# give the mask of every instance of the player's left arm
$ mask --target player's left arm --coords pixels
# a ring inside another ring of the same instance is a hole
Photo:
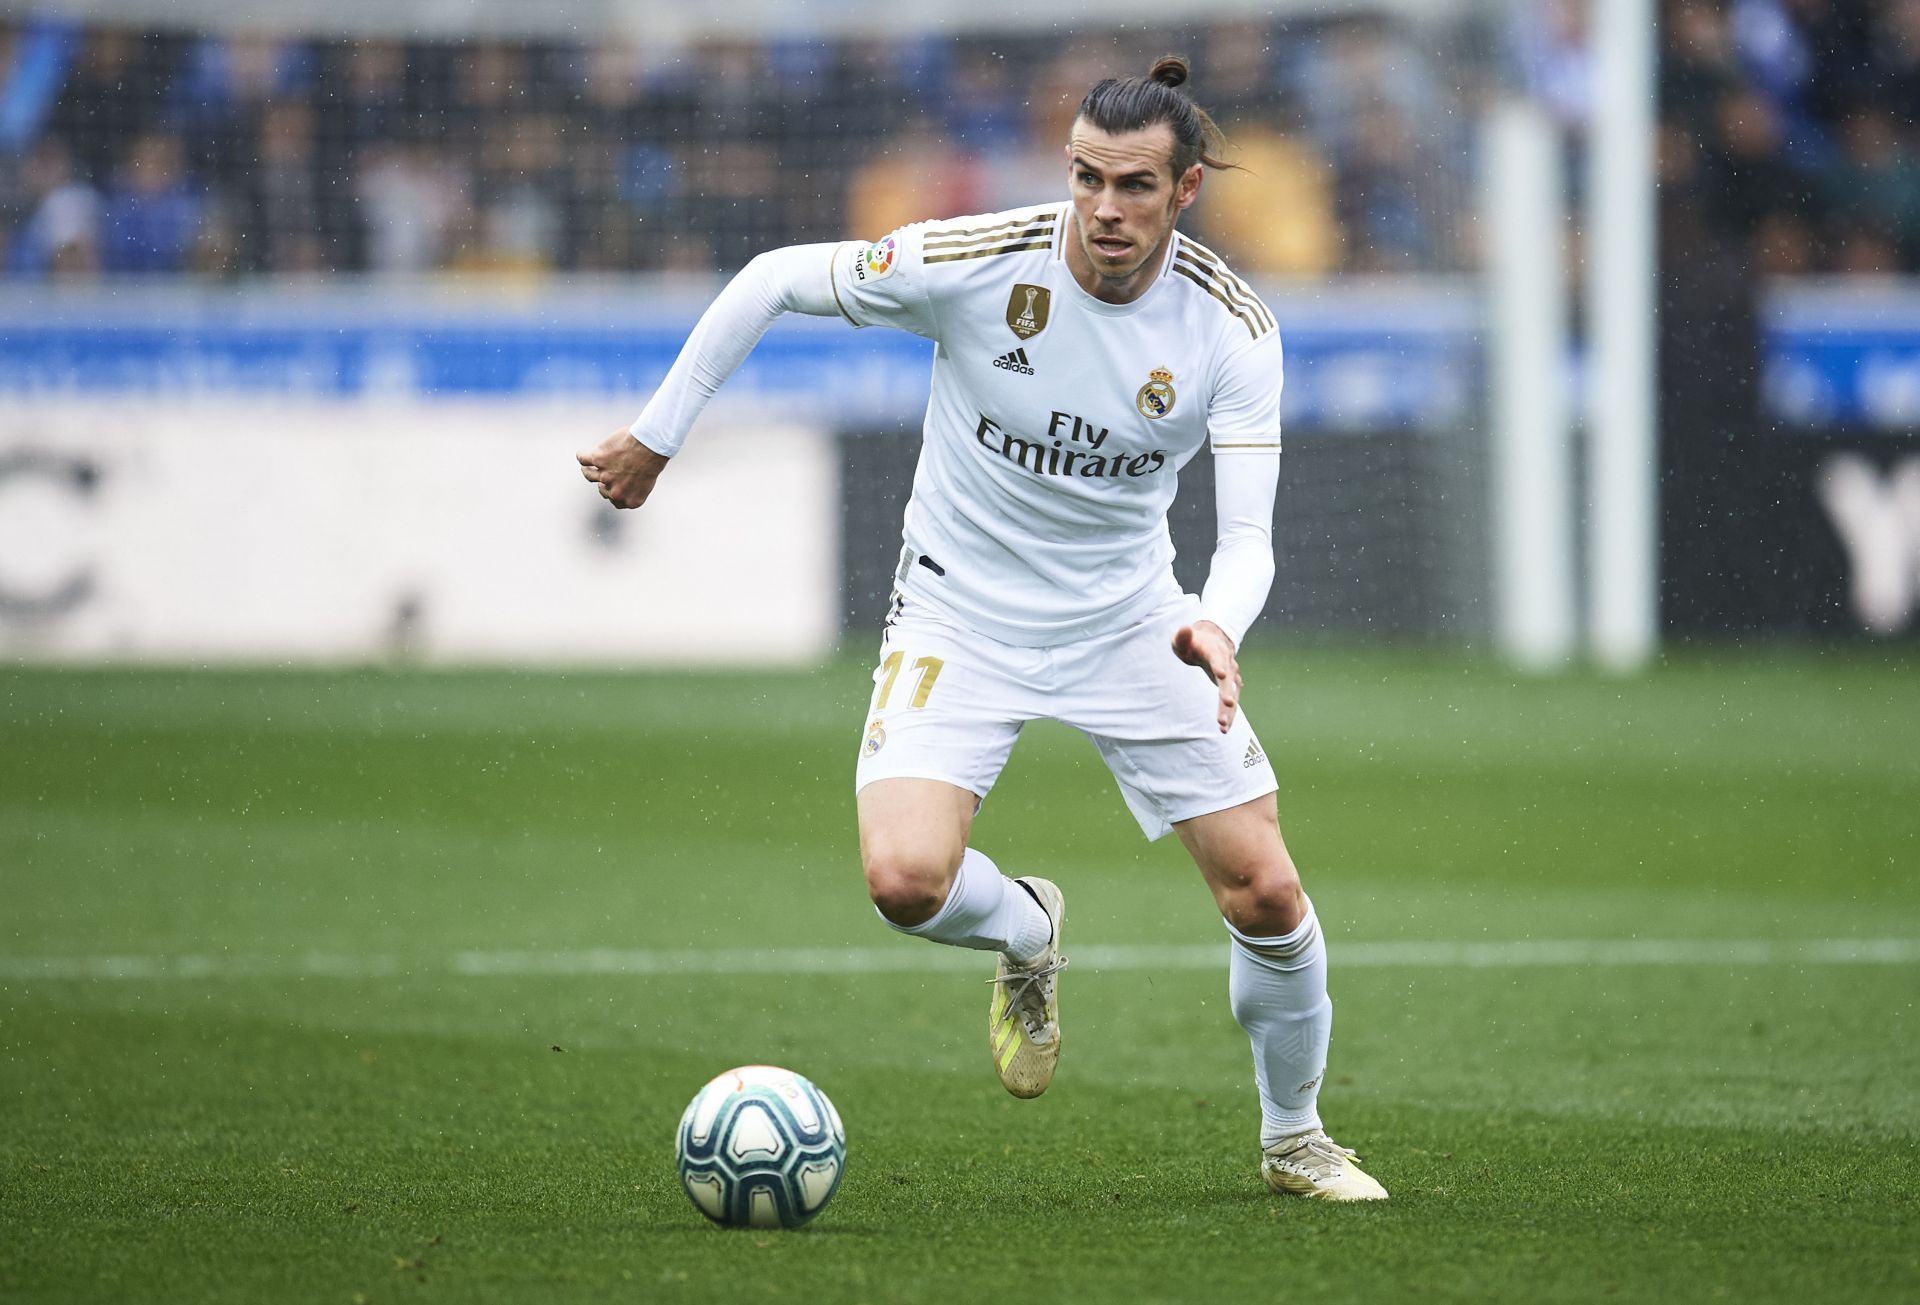
[[[1237,354],[1226,367],[1209,410],[1209,439],[1216,458],[1217,541],[1196,622],[1177,631],[1172,642],[1176,656],[1207,671],[1219,688],[1218,724],[1223,733],[1229,730],[1238,709],[1242,682],[1236,655],[1245,634],[1264,607],[1275,572],[1271,525],[1277,493],[1280,441],[1279,408],[1281,357],[1278,335],[1270,331]]]

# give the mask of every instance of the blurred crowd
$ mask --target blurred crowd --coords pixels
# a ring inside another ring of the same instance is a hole
[[[1711,242],[1733,250],[1757,273],[1902,273],[1920,270],[1920,0],[1667,0],[1661,49],[1662,126],[1660,168],[1670,245]]]
[[[1475,125],[1485,98],[1517,83],[1551,110],[1577,148],[1593,104],[1582,0],[1490,0],[1477,19],[1350,16],[1194,25],[1122,35],[705,42],[674,48],[603,44],[295,40],[265,32],[215,36],[36,20],[0,25],[0,255],[12,279],[142,274],[485,273],[729,269],[774,244],[875,235],[906,221],[1004,208],[1064,194],[1061,148],[1073,108],[1091,82],[1175,48],[1194,62],[1193,92],[1229,132],[1241,170],[1214,174],[1189,223],[1253,274],[1451,271],[1474,265]],[[1666,0],[1661,48],[1662,180],[1678,238],[1730,242],[1761,271],[1902,271],[1920,267],[1920,0]]]
[[[1063,145],[1074,105],[1100,76],[1141,70],[1167,48],[1185,51],[1196,66],[1192,90],[1230,132],[1245,171],[1217,174],[1197,216],[1250,270],[1298,276],[1338,270],[1436,270],[1461,263],[1467,136],[1457,102],[1484,59],[1401,23],[1364,19],[1213,25],[1116,37],[705,42],[671,50],[599,44],[291,40],[268,33],[208,36],[40,21],[0,27],[0,251],[14,279],[188,272],[209,275],[462,271],[496,274],[729,268],[778,243],[876,235],[906,221],[1040,202],[1065,193]]]

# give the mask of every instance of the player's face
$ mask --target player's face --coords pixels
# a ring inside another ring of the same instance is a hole
[[[1077,240],[1069,244],[1069,265],[1083,286],[1100,298],[1122,303],[1138,296],[1158,273],[1163,252],[1180,211],[1191,205],[1199,192],[1202,167],[1197,163],[1176,179],[1169,166],[1175,142],[1170,126],[1159,122],[1140,130],[1111,135],[1083,119],[1075,121],[1068,147],[1070,187],[1076,219]]]

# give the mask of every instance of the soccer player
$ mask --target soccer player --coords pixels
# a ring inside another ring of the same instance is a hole
[[[585,476],[618,508],[642,505],[707,401],[783,311],[911,330],[937,342],[922,448],[855,774],[861,852],[871,900],[890,927],[934,942],[998,953],[988,1027],[990,1056],[1009,1092],[1031,1098],[1048,1087],[1059,1055],[1062,892],[1043,877],[1010,878],[968,840],[972,821],[1028,719],[1060,719],[1091,738],[1148,838],[1176,832],[1211,889],[1230,933],[1230,1006],[1250,1038],[1261,1111],[1262,1176],[1272,1191],[1331,1200],[1383,1199],[1388,1193],[1325,1134],[1317,1108],[1331,1025],[1323,933],[1278,829],[1274,773],[1240,706],[1236,648],[1263,606],[1274,572],[1271,537],[1280,445],[1281,346],[1270,311],[1217,255],[1175,230],[1223,144],[1217,127],[1183,90],[1188,64],[1167,55],[1146,76],[1101,80],[1080,103],[1066,148],[1068,202],[908,226],[874,242],[795,246],[760,254],[715,299],[642,415],[578,458]],[[1179,469],[1205,445],[1216,460],[1218,540],[1202,595],[1184,594],[1173,577],[1167,517]]]

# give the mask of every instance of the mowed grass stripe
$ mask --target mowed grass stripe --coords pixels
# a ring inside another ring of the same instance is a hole
[[[646,976],[795,974],[838,975],[964,971],[980,965],[977,954],[960,949],[894,948],[711,949],[663,950],[600,948],[556,951],[468,951],[439,962],[424,962],[395,955],[311,953],[294,956],[0,956],[0,980],[168,980],[278,978],[385,978],[425,974],[464,977]],[[1856,938],[1787,942],[1759,939],[1524,940],[1474,943],[1415,941],[1342,943],[1333,951],[1333,964],[1345,968],[1435,967],[1472,969],[1591,966],[1920,965],[1920,938]],[[1087,945],[1070,954],[1077,967],[1116,971],[1217,969],[1224,963],[1226,945]]]

